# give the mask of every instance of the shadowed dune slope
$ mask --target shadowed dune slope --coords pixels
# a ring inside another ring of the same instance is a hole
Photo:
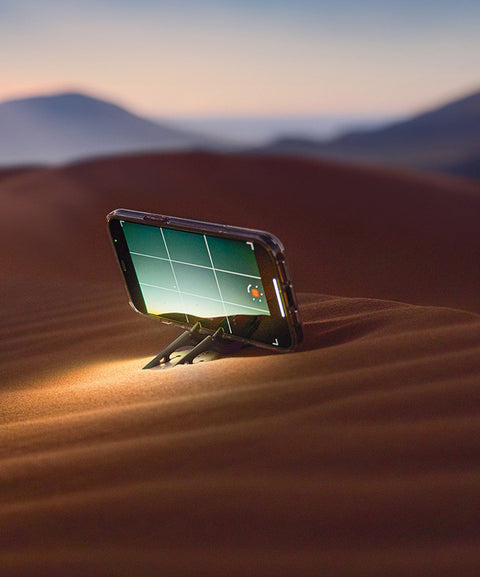
[[[392,299],[421,304],[433,304],[480,311],[480,238],[478,232],[480,212],[480,187],[466,180],[361,168],[310,160],[192,153],[111,158],[55,169],[39,169],[0,180],[0,240],[3,246],[15,245],[15,251],[1,254],[2,269],[13,275],[54,276],[61,278],[118,281],[118,276],[105,232],[105,214],[115,208],[122,207],[265,229],[277,234],[285,244],[295,282],[300,290],[334,294]]]

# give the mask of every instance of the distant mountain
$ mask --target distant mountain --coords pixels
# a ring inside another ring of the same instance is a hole
[[[456,167],[457,175],[463,164],[480,157],[480,91],[463,98],[398,123],[374,130],[352,132],[326,142],[309,139],[290,137],[277,139],[264,148],[265,152],[311,155],[345,160],[360,161],[395,165],[421,169],[449,171],[451,167]]]
[[[147,150],[158,151],[208,147],[212,143],[206,137],[149,120],[132,113],[121,107],[109,102],[78,93],[64,93],[52,95],[0,102],[0,166],[39,163],[61,163],[81,158]]]

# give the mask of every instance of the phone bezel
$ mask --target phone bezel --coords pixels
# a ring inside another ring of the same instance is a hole
[[[116,209],[107,215],[107,223],[109,234],[124,281],[131,307],[138,313],[148,317],[158,319],[167,324],[173,324],[185,329],[190,329],[193,325],[167,316],[158,315],[150,313],[146,310],[143,298],[123,234],[118,235],[113,222],[122,220],[140,224],[160,227],[235,240],[250,241],[257,243],[263,247],[268,255],[271,267],[269,271],[261,270],[262,282],[264,273],[268,272],[279,279],[279,289],[285,312],[285,320],[290,338],[291,346],[278,346],[254,339],[247,338],[225,332],[224,337],[230,340],[283,352],[287,352],[296,349],[302,340],[302,332],[297,303],[292,284],[288,276],[283,246],[280,240],[273,234],[259,230],[219,224],[157,214],[142,212],[126,209]],[[202,326],[201,333],[212,334],[213,330]],[[262,266],[266,265],[264,260]]]

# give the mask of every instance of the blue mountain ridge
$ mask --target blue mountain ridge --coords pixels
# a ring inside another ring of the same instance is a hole
[[[161,124],[142,117],[112,103],[80,93],[62,93],[7,101],[0,103],[0,166],[38,163],[57,164],[83,158],[131,152],[148,151],[181,150],[206,147],[212,144],[211,140],[200,134],[191,133],[166,124]]]
[[[480,91],[401,121],[376,129],[351,132],[328,141],[322,141],[292,136],[278,137],[263,148],[263,152],[300,155],[398,166],[416,169],[437,170],[468,176],[476,174],[471,167],[477,166],[480,159]]]

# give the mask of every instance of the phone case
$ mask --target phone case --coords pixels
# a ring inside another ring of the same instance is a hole
[[[175,217],[120,208],[110,212],[107,216],[107,222],[113,219],[117,219],[144,224],[149,224],[188,232],[212,234],[240,240],[257,242],[265,247],[271,254],[275,262],[286,298],[288,305],[288,312],[294,344],[290,349],[279,349],[273,346],[257,341],[253,341],[236,336],[224,335],[227,339],[278,351],[285,351],[292,350],[298,346],[302,340],[302,329],[297,302],[292,283],[289,277],[284,252],[284,247],[280,240],[273,234],[265,231]],[[178,322],[161,319],[165,323],[174,324],[185,329],[192,329],[189,325]],[[138,310],[130,299],[130,304],[133,309],[140,314],[145,314]],[[211,330],[202,328],[201,332],[212,334]],[[127,292],[129,294],[128,286],[126,286]]]

